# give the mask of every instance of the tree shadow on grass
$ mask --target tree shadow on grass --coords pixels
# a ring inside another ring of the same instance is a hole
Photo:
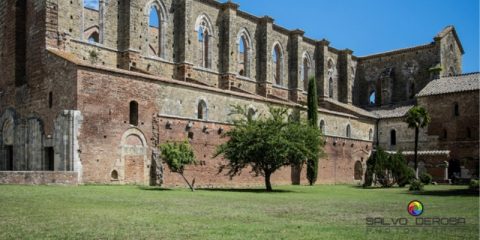
[[[250,193],[288,193],[293,192],[295,191],[279,189],[274,189],[270,192],[266,191],[265,189],[253,188],[199,188],[195,190],[198,190],[203,191],[222,192],[231,192]]]
[[[151,187],[143,186],[139,186],[137,187],[141,190],[152,191],[169,191],[173,189],[158,187]]]
[[[351,188],[359,189],[372,190],[384,190],[389,189],[398,188],[400,187],[385,187],[375,186],[371,186],[365,187],[361,185],[350,185]]]
[[[479,197],[479,192],[477,192],[467,189],[452,189],[450,190],[432,190],[420,192],[408,192],[404,194],[406,194],[422,196],[441,196],[445,197],[454,196],[475,197]]]

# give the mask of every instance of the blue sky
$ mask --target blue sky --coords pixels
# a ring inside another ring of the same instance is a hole
[[[99,8],[99,0],[84,0],[84,6],[91,9],[95,9],[98,10]]]
[[[233,0],[240,5],[240,9],[258,16],[269,15],[275,19],[275,23],[289,29],[301,28],[306,32],[306,36],[316,39],[326,38],[331,42],[331,46],[341,49],[348,48],[354,51],[354,55],[361,56],[428,43],[432,41],[434,36],[446,26],[454,24],[465,51],[463,62],[463,72],[479,71],[479,0]]]

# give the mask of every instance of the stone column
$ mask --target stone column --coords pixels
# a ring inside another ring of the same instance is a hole
[[[448,161],[444,161],[444,179],[447,183],[449,180],[448,171],[449,165]]]
[[[117,57],[118,61],[119,68],[127,70],[130,70],[131,67],[135,67],[140,57],[140,50],[139,48],[143,43],[139,37],[142,29],[138,21],[131,21],[131,19],[139,19],[143,17],[143,11],[137,11],[141,7],[137,1],[120,1],[119,12],[119,16],[118,22],[119,26],[118,39],[118,44],[117,44],[119,52]]]
[[[257,58],[259,69],[257,69],[258,82],[257,87],[257,94],[266,97],[272,93],[272,83],[273,75],[271,63],[272,61],[272,47],[273,41],[270,36],[273,30],[273,25],[274,19],[268,16],[264,16],[264,17],[260,19],[259,30],[260,34],[257,40],[258,43]]]
[[[319,99],[323,99],[328,98],[328,78],[327,80],[328,75],[326,71],[327,71],[327,59],[328,47],[330,43],[330,42],[325,39],[321,40],[316,43],[315,58],[316,66],[315,70],[316,72],[315,74],[317,82],[317,90],[319,98]]]
[[[233,86],[236,79],[237,49],[235,25],[237,12],[239,5],[232,2],[227,2],[222,5],[222,12],[221,14],[223,23],[223,27],[219,29],[221,32],[220,49],[221,69],[220,67],[221,75],[219,86],[221,88],[230,90],[231,86]]]
[[[175,27],[174,35],[175,49],[175,58],[174,60],[177,64],[176,71],[176,75],[175,73],[177,79],[186,81],[187,79],[191,77],[193,70],[194,55],[193,52],[193,41],[196,41],[196,39],[190,39],[194,30],[194,27],[196,19],[192,17],[192,0],[175,0],[175,13],[174,17]]]
[[[352,86],[353,82],[351,66],[352,66],[351,61],[352,63],[352,53],[354,52],[349,49],[344,49],[346,50],[341,51],[339,55],[340,68],[339,71],[339,101],[349,104],[353,103],[352,102]]]
[[[304,31],[298,29],[295,30],[291,31],[290,35],[289,54],[289,85],[288,83],[289,91],[289,100],[296,102],[300,102],[303,94],[303,90],[300,86],[303,81],[303,76],[301,76],[301,64],[303,68],[303,62],[301,48],[301,44],[303,40]]]

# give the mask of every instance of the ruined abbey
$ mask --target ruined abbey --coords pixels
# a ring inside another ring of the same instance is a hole
[[[433,175],[435,181],[447,181],[451,178],[470,178],[478,175],[479,123],[479,73],[463,74],[461,66],[464,50],[454,27],[449,25],[424,45],[365,56],[356,56],[351,49],[335,49],[327,39],[312,39],[300,29],[285,29],[268,16],[258,17],[240,10],[236,3],[210,0],[1,0],[0,7],[0,183],[80,183],[137,184],[175,186],[183,181],[166,168],[157,149],[158,144],[168,141],[190,140],[200,164],[186,169],[186,176],[196,179],[196,186],[244,186],[261,184],[263,180],[246,172],[234,179],[217,173],[223,158],[211,158],[216,147],[225,140],[220,136],[231,127],[229,114],[232,105],[244,105],[253,116],[267,111],[269,106],[282,106],[306,118],[307,79],[314,77],[318,85],[319,125],[324,135],[326,155],[320,160],[318,183],[361,183],[370,152],[378,147],[391,151],[402,150],[408,159],[413,149],[414,133],[403,121],[406,111],[416,104],[423,106],[430,112],[432,123],[420,132],[420,169]],[[273,184],[305,183],[305,172],[284,168],[272,177]]]

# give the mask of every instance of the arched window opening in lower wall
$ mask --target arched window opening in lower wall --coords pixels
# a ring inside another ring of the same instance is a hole
[[[320,129],[322,134],[325,134],[325,122],[326,121],[322,120],[320,122]]]
[[[197,115],[197,119],[202,120],[206,120],[207,118],[207,103],[206,105],[205,101],[201,100],[198,104]]]
[[[458,103],[454,103],[454,116],[459,116],[460,115],[459,112],[459,107]]]
[[[346,136],[347,138],[351,138],[351,129],[350,125],[347,125],[346,132]]]
[[[135,101],[131,101],[130,104],[130,113],[129,122],[131,125],[138,126],[138,103]]]
[[[332,98],[334,97],[334,91],[333,80],[331,77],[329,80],[329,97]]]
[[[363,174],[363,167],[361,162],[360,161],[356,161],[354,167],[354,180],[362,180]]]
[[[118,181],[118,172],[115,170],[114,169],[111,173],[111,180],[114,181]]]
[[[396,136],[396,130],[391,130],[390,135],[390,144],[391,146],[395,146],[396,144],[396,139],[397,141]]]

